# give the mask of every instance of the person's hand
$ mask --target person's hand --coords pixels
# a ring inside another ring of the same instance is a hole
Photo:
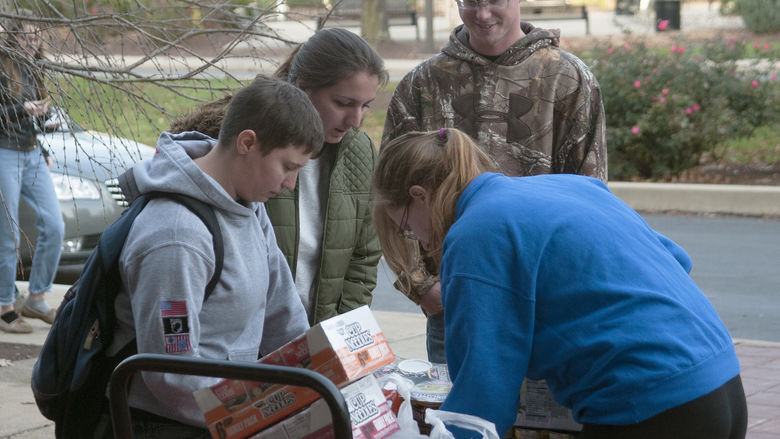
[[[53,164],[53,159],[50,155],[45,157],[45,160],[48,168],[51,168]]]
[[[54,131],[60,128],[65,122],[65,116],[60,110],[56,110],[51,112],[50,117],[43,123],[43,127],[45,131],[49,132]],[[47,107],[50,107],[51,99],[46,99]],[[47,108],[47,112],[50,112],[51,108]]]
[[[440,282],[436,282],[426,294],[422,298],[420,305],[424,312],[428,316],[436,314],[443,310],[441,299],[441,289]]]
[[[23,105],[24,111],[33,116],[41,116],[47,113],[49,104],[46,100],[36,100],[34,101],[26,101]]]
[[[62,122],[61,120],[56,120],[53,118],[46,121],[45,121],[43,126],[44,130],[48,132],[57,130],[60,126],[61,126]]]

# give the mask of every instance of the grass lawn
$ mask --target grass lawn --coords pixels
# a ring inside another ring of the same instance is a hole
[[[155,145],[160,132],[168,129],[172,119],[188,112],[201,103],[222,95],[227,90],[242,86],[238,81],[223,79],[217,80],[211,79],[207,81],[195,80],[172,83],[162,86],[142,83],[131,87],[124,86],[125,90],[120,90],[104,83],[89,82],[80,80],[56,84],[60,92],[54,96],[56,104],[64,107],[73,120],[85,128],[131,139],[149,145]]]

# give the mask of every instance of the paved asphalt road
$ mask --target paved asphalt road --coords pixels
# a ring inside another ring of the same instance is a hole
[[[772,220],[751,218],[654,215],[645,215],[647,222],[658,231],[666,235],[686,249],[693,261],[692,276],[709,298],[730,330],[733,337],[769,341],[780,341],[780,220]]]
[[[671,238],[685,249],[693,260],[692,276],[711,301],[735,338],[752,339],[767,341],[780,341],[780,220],[773,220],[739,217],[720,217],[644,214],[646,221],[657,231]],[[394,277],[382,260],[372,308],[378,310],[412,312],[421,312],[415,305],[392,287]]]

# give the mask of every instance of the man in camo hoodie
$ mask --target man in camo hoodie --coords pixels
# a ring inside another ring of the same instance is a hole
[[[455,127],[469,134],[495,161],[501,173],[514,176],[560,173],[584,174],[607,181],[607,155],[604,111],[598,82],[583,62],[575,56],[559,48],[559,30],[544,30],[520,20],[520,0],[456,0],[463,23],[452,31],[447,45],[439,53],[423,62],[406,75],[396,88],[388,109],[382,140],[383,144],[409,131],[427,131]],[[443,324],[438,269],[432,259],[427,257],[411,268],[388,262],[399,275],[395,287],[420,306],[428,317],[428,357],[433,362],[445,362]]]

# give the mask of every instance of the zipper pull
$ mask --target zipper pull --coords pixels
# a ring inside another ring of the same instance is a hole
[[[100,336],[99,323],[97,319],[96,319],[91,327],[87,336],[84,343],[83,347],[86,351],[91,350],[95,339]]]

